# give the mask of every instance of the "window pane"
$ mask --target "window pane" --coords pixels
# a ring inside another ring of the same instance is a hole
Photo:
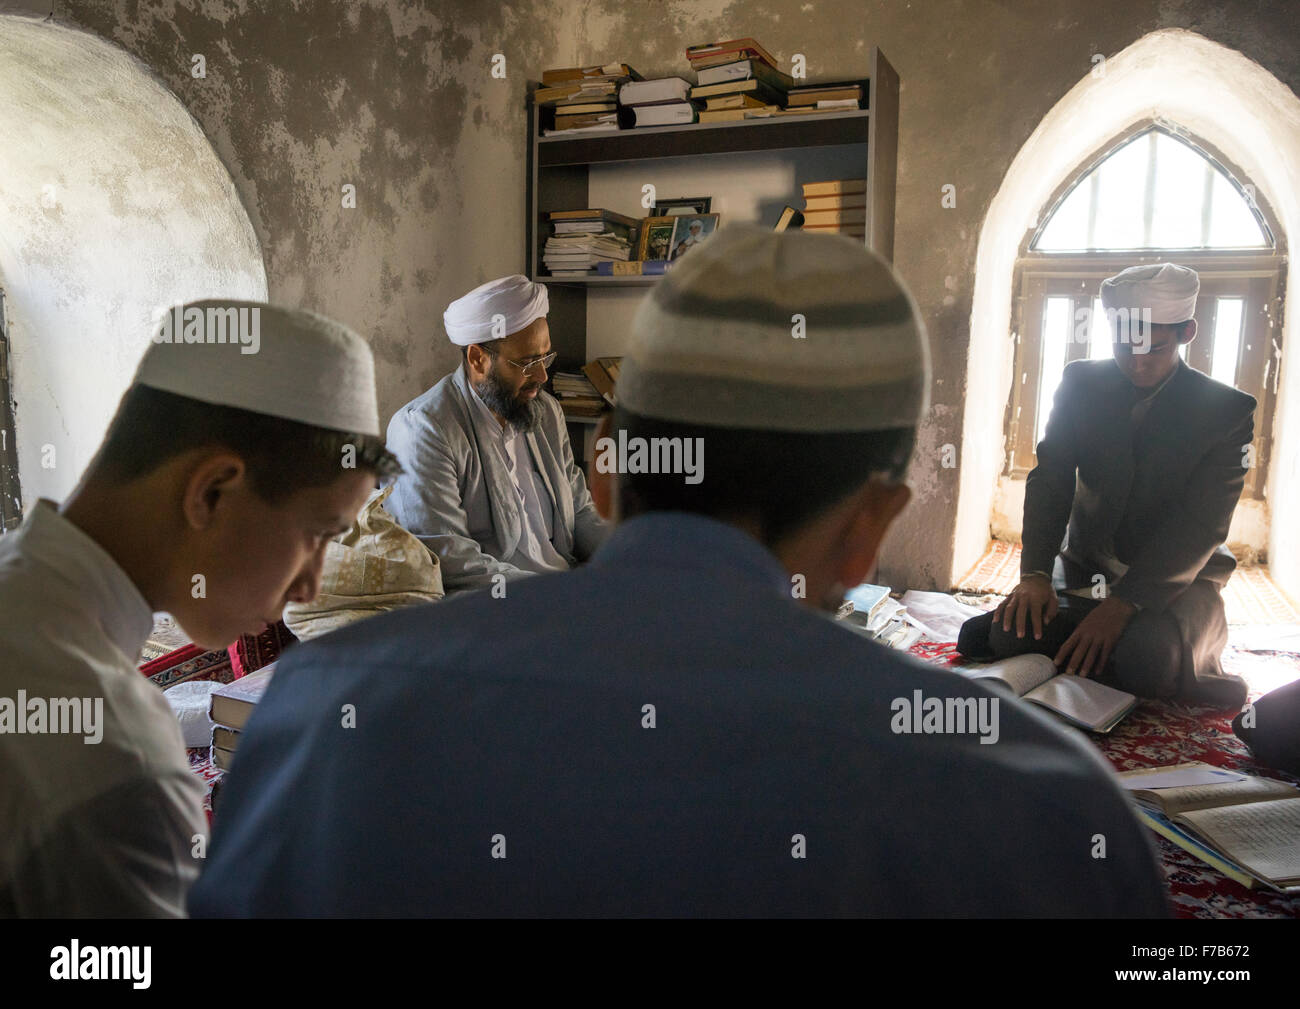
[[[1156,133],[1156,172],[1153,196],[1153,219],[1150,246],[1172,248],[1202,247],[1202,211],[1204,200],[1206,172],[1211,169],[1208,162],[1187,146],[1162,134]]]
[[[1108,326],[1103,306],[1100,298],[1093,299],[1089,345],[1089,358],[1093,360],[1108,359],[1113,358],[1113,334]]]
[[[1244,300],[1240,298],[1220,298],[1216,298],[1215,323],[1212,348],[1211,378],[1229,385],[1235,385],[1244,307]]]
[[[1150,130],[1125,143],[1076,184],[1044,226],[1031,248],[1051,252],[1098,250],[1205,248],[1266,248],[1272,244],[1240,189],[1198,150],[1160,130]],[[1155,171],[1148,199],[1148,171]],[[1150,235],[1145,227],[1150,217]]]
[[[1250,207],[1235,186],[1222,174],[1216,173],[1212,188],[1209,242],[1214,247],[1259,247],[1267,245],[1267,239]]]
[[[1041,362],[1035,443],[1042,440],[1056,390],[1059,385],[1066,359],[1067,344],[1073,330],[1072,299],[1064,297],[1050,297],[1045,300],[1041,349]]]

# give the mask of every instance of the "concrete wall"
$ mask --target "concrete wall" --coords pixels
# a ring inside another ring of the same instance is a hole
[[[25,506],[42,496],[60,500],[70,491],[95,450],[148,342],[156,313],[174,302],[212,296],[264,298],[267,284],[256,239],[227,172],[186,110],[141,66],[120,49],[93,35],[27,18],[0,16],[0,284],[5,289],[20,480]]]
[[[177,3],[130,0],[59,0],[54,13],[118,43],[154,69],[200,122],[230,171],[264,248],[271,297],[310,305],[350,322],[370,338],[378,356],[383,408],[390,411],[448,370],[455,360],[438,327],[445,302],[481,280],[523,268],[525,81],[550,65],[625,59],[649,76],[683,71],[686,44],[752,34],[783,60],[803,52],[811,80],[860,74],[868,45],[879,44],[903,78],[895,263],[912,288],[930,327],[935,367],[934,414],[922,434],[914,479],[918,497],[887,547],[881,575],[897,584],[947,587],[953,570],[959,471],[938,465],[943,444],[962,445],[976,247],[987,210],[1010,164],[1044,115],[1092,68],[1093,54],[1113,55],[1153,30],[1181,26],[1242,52],[1294,90],[1300,87],[1300,23],[1290,2],[1202,0],[1047,0],[1035,4],[932,0],[673,0],[649,5],[610,0],[538,0],[507,5],[463,2],[249,3],[209,0],[196,12]],[[357,185],[357,210],[339,209],[339,186]],[[189,77],[193,53],[208,55],[207,80]],[[507,78],[490,77],[491,56],[507,56]],[[941,207],[941,186],[956,186],[956,209]],[[972,397],[1004,394],[977,386]]]

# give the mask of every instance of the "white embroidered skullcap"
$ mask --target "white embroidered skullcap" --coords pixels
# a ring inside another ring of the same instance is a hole
[[[1131,267],[1104,281],[1101,286],[1101,298],[1104,309],[1150,310],[1150,322],[1157,324],[1171,324],[1185,322],[1193,317],[1199,289],[1199,276],[1193,269],[1170,263],[1161,263]]]
[[[372,351],[360,336],[342,324],[312,312],[254,302],[222,299],[193,302],[168,309],[135,374],[135,383],[216,405],[233,407],[337,431],[381,437]]]
[[[916,426],[929,407],[930,363],[924,327],[913,300],[891,267],[858,239],[799,231],[776,232],[734,225],[720,231],[670,270],[638,309],[618,385],[619,405],[638,415],[683,423],[780,431],[845,432]]]
[[[451,342],[461,347],[506,337],[525,328],[537,319],[546,316],[549,310],[548,294],[545,285],[532,282],[522,275],[512,275],[485,283],[452,302],[444,313],[444,325]]]

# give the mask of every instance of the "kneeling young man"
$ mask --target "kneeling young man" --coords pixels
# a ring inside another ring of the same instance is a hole
[[[1063,671],[1096,678],[1139,695],[1240,707],[1247,694],[1242,679],[1224,675],[1219,661],[1228,636],[1221,591],[1237,563],[1224,544],[1245,477],[1253,431],[1254,398],[1205,375],[1182,362],[1178,350],[1196,336],[1194,313],[1200,283],[1195,271],[1172,264],[1132,267],[1102,283],[1101,303],[1116,316],[1113,360],[1079,361],[1066,366],[1025,492],[1021,582],[994,612],[973,618],[962,629],[957,648],[966,656],[985,659],[1035,651],[1052,656]]]

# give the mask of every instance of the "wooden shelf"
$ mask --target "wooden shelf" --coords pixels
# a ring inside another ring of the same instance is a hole
[[[897,160],[899,77],[887,60],[874,46],[867,55],[867,108],[771,118],[626,129],[603,133],[540,136],[542,127],[549,121],[549,110],[530,104],[528,122],[525,258],[524,274],[547,287],[550,297],[549,330],[562,368],[574,371],[587,361],[588,298],[601,299],[600,292],[653,286],[663,275],[616,277],[556,278],[545,275],[542,252],[551,211],[591,207],[591,179],[607,172],[617,174],[640,162],[647,162],[647,171],[672,171],[695,158],[721,179],[743,164],[747,155],[770,151],[797,164],[802,151],[822,151],[815,161],[843,165],[841,178],[866,178],[866,245],[892,262]],[[626,205],[607,209],[638,215]],[[793,205],[800,199],[796,191],[786,198]]]
[[[665,158],[859,144],[868,144],[870,110],[850,110],[790,117],[767,118],[721,123],[701,123],[673,126],[645,127],[569,137],[557,135],[537,137],[537,166],[543,168],[571,165],[586,165]]]

